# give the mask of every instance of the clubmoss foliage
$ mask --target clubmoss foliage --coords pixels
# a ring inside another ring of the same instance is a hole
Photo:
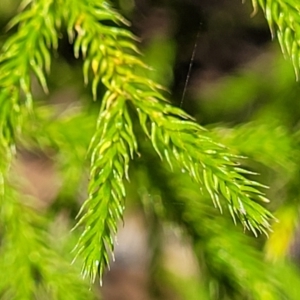
[[[264,193],[266,186],[258,181],[257,175],[240,164],[245,161],[244,155],[267,166],[274,160],[274,170],[283,169],[292,176],[297,171],[289,153],[293,150],[293,136],[274,125],[249,124],[231,129],[218,128],[208,131],[181,109],[172,105],[166,89],[146,75],[152,69],[143,60],[137,45],[139,39],[128,30],[129,22],[116,11],[107,0],[26,0],[21,3],[19,13],[8,23],[8,29],[13,32],[3,44],[0,55],[0,220],[1,247],[0,266],[0,299],[93,299],[93,293],[79,275],[78,266],[91,285],[99,276],[100,282],[113,254],[118,224],[123,219],[128,185],[143,185],[148,194],[159,194],[162,213],[153,212],[160,222],[169,221],[180,226],[191,238],[198,260],[206,265],[206,292],[213,299],[285,299],[289,299],[291,292],[277,281],[278,276],[249,237],[240,228],[251,231],[256,237],[261,233],[268,235],[274,218],[264,204],[269,202]],[[73,250],[74,264],[70,266],[60,249],[53,244],[49,228],[59,205],[54,204],[47,210],[42,212],[34,207],[28,197],[21,196],[21,181],[14,166],[18,153],[25,149],[29,151],[54,152],[55,163],[61,175],[60,193],[56,203],[66,207],[77,207],[76,195],[80,184],[88,172],[87,196],[79,211],[72,233],[77,240]],[[73,47],[75,58],[82,61],[84,83],[91,94],[90,100],[98,101],[97,113],[87,104],[60,116],[53,106],[41,104],[35,97],[33,90],[37,80],[45,94],[51,93],[47,77],[64,31]],[[273,36],[277,35],[284,55],[291,59],[298,75],[299,63],[300,8],[296,1],[253,1],[254,10],[261,6],[270,26]],[[267,146],[270,136],[276,137],[279,145],[272,149]],[[274,258],[273,240],[279,239],[273,235],[266,251]],[[276,159],[275,150],[281,151],[280,159]],[[219,287],[211,292],[212,282]],[[265,144],[256,143],[259,140],[267,140]],[[292,233],[294,227],[286,223]],[[287,267],[291,275],[297,273]],[[145,203],[141,194],[141,203]]]
[[[258,6],[260,6],[264,13],[269,25],[271,32],[273,38],[277,38],[280,44],[283,55],[288,58],[292,61],[294,68],[298,80],[299,74],[299,52],[300,48],[299,41],[300,36],[299,29],[299,17],[300,5],[295,1],[275,1],[253,0],[254,13],[258,10]]]

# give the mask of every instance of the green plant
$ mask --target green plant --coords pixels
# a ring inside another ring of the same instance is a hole
[[[82,275],[93,283],[98,275],[101,281],[105,268],[109,266],[109,254],[113,253],[118,222],[124,217],[126,186],[130,176],[135,183],[143,178],[141,184],[148,190],[160,195],[163,214],[152,211],[160,221],[169,220],[181,225],[190,236],[196,249],[202,247],[208,268],[208,278],[214,278],[221,286],[223,278],[232,278],[232,282],[227,284],[222,296],[249,297],[255,299],[282,299],[288,293],[271,278],[267,280],[265,275],[272,272],[269,264],[264,262],[261,253],[253,246],[249,246],[240,258],[235,253],[239,247],[235,244],[252,243],[250,238],[226,220],[230,217],[240,220],[244,228],[256,234],[269,232],[272,214],[259,203],[268,201],[262,190],[266,187],[253,179],[254,173],[240,166],[243,153],[250,156],[255,153],[246,146],[243,152],[242,142],[233,143],[231,151],[221,144],[216,130],[214,135],[197,124],[195,120],[182,110],[170,104],[168,92],[160,85],[149,78],[150,67],[143,62],[136,44],[137,39],[125,26],[130,24],[108,2],[99,0],[33,1],[22,1],[20,12],[9,22],[9,28],[19,28],[3,44],[0,59],[0,151],[2,159],[0,165],[1,208],[0,212],[2,253],[0,264],[9,271],[0,275],[0,294],[3,299],[41,299],[49,297],[55,299],[85,299],[92,296],[86,287],[86,283],[76,276],[78,264],[82,264]],[[55,204],[42,214],[22,200],[20,193],[20,181],[13,166],[18,152],[25,151],[55,152],[52,156],[57,168],[62,174],[63,183],[57,202],[70,198],[70,202],[58,206],[77,207],[75,186],[84,180],[82,173],[89,169],[88,195],[79,212],[79,219],[73,230],[74,237],[82,230],[74,250],[75,255],[79,260],[73,268],[67,265],[63,256],[65,250],[51,244],[50,226],[55,210]],[[81,59],[85,85],[90,88],[93,99],[101,102],[98,116],[87,103],[81,104],[77,110],[58,116],[53,106],[35,99],[33,74],[45,93],[49,93],[47,77],[51,70],[52,56],[58,50],[59,38],[64,30],[74,48],[74,56]],[[262,7],[272,31],[277,31],[283,52],[292,59],[297,75],[299,66],[298,43],[299,8],[288,1],[252,1],[256,11],[258,4]],[[235,128],[231,138],[242,136],[239,130],[249,137],[255,129],[253,125],[247,132],[247,127]],[[265,155],[259,156],[258,161],[267,162],[269,149],[265,149]],[[287,137],[282,144],[290,151],[290,141]],[[210,204],[210,200],[225,216],[220,216]],[[221,231],[227,225],[230,229],[229,234]],[[147,159],[155,162],[155,172]],[[281,165],[285,165],[289,158],[283,157]],[[90,164],[86,166],[86,151]],[[198,197],[197,190],[202,190],[202,195]],[[223,144],[231,145],[226,139]],[[153,156],[155,151],[160,160]],[[133,171],[128,169],[133,164]]]

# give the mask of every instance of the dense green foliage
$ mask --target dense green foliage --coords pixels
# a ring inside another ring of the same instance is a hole
[[[210,299],[298,299],[290,285],[299,281],[298,271],[285,261],[298,218],[299,134],[297,127],[279,100],[265,105],[266,109],[246,123],[231,127],[213,126],[208,130],[198,124],[194,118],[171,103],[172,95],[152,78],[153,68],[145,62],[137,46],[138,38],[128,30],[129,22],[105,0],[28,0],[22,2],[19,12],[8,24],[9,33],[3,42],[0,57],[0,246],[0,299],[87,299],[96,297],[88,287],[99,277],[100,283],[113,255],[118,224],[124,218],[125,200],[136,199],[156,225],[151,227],[156,235],[167,221],[181,228],[184,235],[189,237],[201,271],[202,282],[192,296],[178,290],[182,297],[197,297],[198,293]],[[65,35],[73,46],[75,58],[82,62],[83,80],[91,95],[64,110],[47,99],[39,88],[51,96],[51,72],[64,72],[64,62],[55,63],[60,39]],[[292,61],[298,78],[299,66],[300,6],[294,1],[273,0],[269,1],[253,1],[254,12],[262,8],[274,37],[278,37],[283,54]],[[28,152],[46,156],[53,161],[60,180],[59,191],[47,208],[39,208],[38,201],[24,192],[23,180],[18,173],[18,158]],[[244,87],[237,101],[228,101],[228,111],[234,112],[237,102],[251,102],[249,90],[258,90],[246,71],[239,84],[237,78],[230,78],[210,95],[215,100],[202,110],[215,110],[217,115],[220,101],[232,98],[231,94],[240,83]],[[71,238],[64,230],[56,234],[57,216],[64,211],[69,212],[65,219],[67,230],[74,225]],[[278,221],[269,240],[254,241],[252,235],[270,234],[271,224],[277,217]],[[292,124],[285,123],[284,119],[274,120],[281,112]],[[164,274],[163,278],[171,287],[172,275]],[[82,188],[88,191],[80,208]],[[69,265],[70,251],[72,246],[73,265]],[[265,197],[266,185],[270,185],[270,193]],[[74,212],[79,209],[76,225]],[[88,277],[88,283],[80,278],[80,266],[82,278]],[[278,199],[275,193],[280,193],[283,199]],[[276,218],[269,212],[273,208]],[[262,172],[261,178],[255,172]],[[193,285],[187,284],[187,291]]]

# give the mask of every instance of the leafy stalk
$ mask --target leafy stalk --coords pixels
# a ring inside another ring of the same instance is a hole
[[[258,5],[261,7],[268,22],[271,32],[273,38],[277,37],[279,41],[284,56],[290,58],[293,64],[297,80],[299,79],[300,59],[300,42],[299,44],[300,36],[300,5],[297,1],[281,0],[252,0],[255,13],[258,9]]]
[[[86,211],[80,219],[76,226],[84,225],[85,229],[79,240],[75,249],[76,253],[84,258],[84,264],[82,270],[83,276],[89,276],[93,282],[99,272],[101,280],[105,266],[109,266],[109,252],[113,252],[114,246],[114,236],[116,236],[118,220],[123,218],[125,190],[124,183],[125,178],[128,179],[128,170],[129,162],[137,148],[131,122],[126,105],[125,99],[116,94],[112,94],[108,90],[103,100],[103,103],[96,132],[91,143],[91,160],[90,183],[88,189],[89,198],[85,202],[79,215],[86,209]]]
[[[152,98],[147,98],[148,101],[141,102],[136,99],[137,103],[140,121],[144,130],[150,138],[157,153],[170,164],[171,168],[175,165],[185,172],[189,173],[190,177],[206,189],[214,203],[222,212],[222,203],[224,198],[227,203],[228,207],[235,222],[235,215],[239,218],[246,228],[252,231],[256,236],[257,230],[267,233],[269,226],[269,219],[273,217],[269,212],[253,200],[268,202],[262,193],[255,187],[264,187],[256,182],[247,179],[241,174],[250,174],[252,173],[243,169],[233,160],[237,158],[229,153],[225,147],[212,141],[209,137],[205,135],[202,127],[193,122],[179,118],[186,117],[183,113],[167,104],[163,104]],[[161,114],[156,112],[161,110]]]
[[[16,153],[16,143],[20,138],[25,122],[32,119],[28,116],[33,116],[33,99],[31,83],[32,73],[36,76],[45,92],[47,93],[46,73],[50,71],[51,57],[49,48],[57,48],[59,35],[56,28],[60,24],[56,9],[56,1],[41,1],[23,1],[21,5],[21,12],[10,22],[9,27],[18,26],[18,31],[5,42],[0,52],[0,151],[1,155],[0,170],[0,204],[1,256],[0,263],[1,267],[0,286],[1,299],[31,299],[35,298],[68,299],[88,299],[92,297],[86,286],[77,275],[75,269],[69,266],[55,250],[51,248],[46,227],[47,223],[46,219],[26,205],[27,197],[23,197],[20,203],[20,194],[16,191],[21,188],[16,185],[15,175],[11,170],[11,164]]]
[[[5,196],[0,196],[1,205],[0,212],[1,243],[0,256],[1,273],[0,274],[0,289],[1,299],[21,299],[41,299],[45,298],[62,300],[67,298],[72,300],[81,299],[92,299],[92,294],[89,292],[87,284],[82,281],[77,272],[76,268],[71,267],[55,249],[51,245],[47,230],[46,231],[47,222],[45,218],[24,203],[27,199],[23,196],[20,203],[20,196],[15,190],[15,188],[6,183],[6,191]]]
[[[95,279],[98,270],[102,276],[104,266],[108,266],[108,250],[113,250],[113,237],[116,232],[116,223],[123,213],[122,200],[125,196],[123,181],[126,176],[130,158],[136,149],[135,137],[131,129],[131,121],[125,103],[130,101],[138,115],[140,124],[151,141],[154,148],[158,155],[172,166],[176,165],[191,176],[200,186],[208,191],[215,205],[222,209],[221,203],[225,200],[233,218],[238,217],[247,229],[252,230],[255,234],[259,231],[267,232],[272,215],[255,201],[268,201],[257,188],[263,186],[245,178],[242,174],[250,174],[235,162],[237,158],[233,156],[222,146],[208,138],[203,128],[179,108],[171,106],[162,94],[163,87],[144,76],[137,75],[140,68],[149,69],[138,57],[139,52],[135,44],[136,37],[125,28],[106,25],[102,21],[111,21],[118,24],[128,23],[104,1],[83,1],[69,0],[68,5],[73,8],[63,13],[67,25],[69,37],[74,43],[75,58],[81,55],[84,59],[83,70],[85,83],[91,82],[92,96],[97,99],[97,90],[100,82],[108,89],[104,97],[96,132],[91,145],[91,171],[89,197],[81,210],[85,212],[78,224],[86,226],[84,232],[76,248],[77,254],[84,256],[83,274]]]
[[[0,151],[2,159],[0,165],[0,173],[5,172],[10,164],[11,156],[15,154],[15,136],[21,132],[23,120],[23,116],[32,111],[31,72],[35,74],[39,81],[45,92],[48,92],[45,73],[50,71],[51,58],[49,48],[57,48],[58,42],[58,34],[56,30],[54,8],[55,10],[55,1],[24,1],[23,6],[24,10],[11,20],[9,27],[13,27],[18,25],[18,32],[9,38],[3,46],[0,55],[0,105],[1,109],[0,122]],[[3,179],[0,184],[5,180]]]

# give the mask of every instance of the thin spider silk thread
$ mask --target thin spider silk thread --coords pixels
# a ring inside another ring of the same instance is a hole
[[[194,61],[197,48],[199,36],[200,36],[200,28],[197,33],[196,40],[194,45],[192,54],[189,65],[187,76],[186,78],[184,87],[180,103],[180,108],[182,108],[186,93],[187,89],[187,88],[191,74],[192,69]]]
[[[199,38],[200,34],[200,28],[197,33],[196,40],[193,48],[192,55],[190,61],[186,79],[185,82],[183,91],[180,103],[180,108],[182,109],[183,104],[185,97],[191,73],[194,61],[198,43]],[[183,148],[185,148],[185,147],[181,138],[181,134],[179,130],[177,130],[178,132],[180,143],[181,143]],[[181,172],[185,173],[187,171],[183,168],[182,168]],[[201,23],[200,24],[201,26]]]

